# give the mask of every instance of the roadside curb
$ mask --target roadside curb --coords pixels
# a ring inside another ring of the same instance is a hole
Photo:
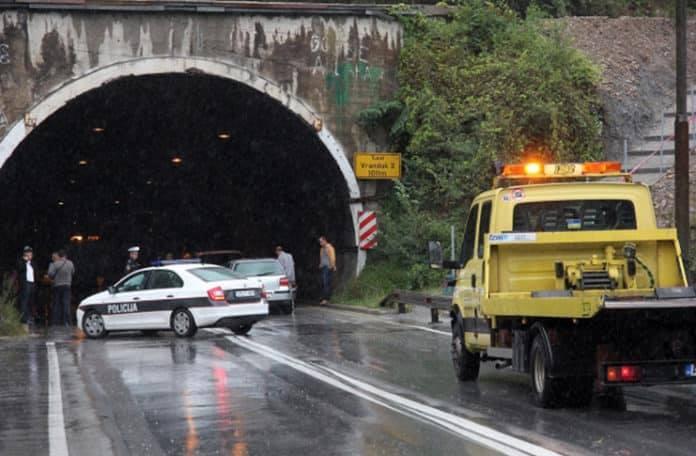
[[[334,309],[335,310],[350,311],[354,312],[380,316],[387,315],[392,315],[397,313],[396,309],[389,309],[389,310],[347,305],[339,304],[328,304],[321,306],[312,306],[314,307]]]

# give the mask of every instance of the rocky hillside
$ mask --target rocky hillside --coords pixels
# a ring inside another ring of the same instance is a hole
[[[612,18],[601,17],[570,17],[557,20],[575,47],[583,52],[603,69],[603,80],[601,86],[601,94],[604,100],[606,125],[605,140],[609,156],[616,159],[621,156],[623,138],[639,138],[654,124],[664,110],[674,105],[675,87],[675,33],[672,19],[663,18],[627,17]],[[689,20],[689,85],[696,83],[696,17]]]

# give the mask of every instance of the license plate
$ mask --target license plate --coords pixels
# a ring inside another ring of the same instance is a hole
[[[235,297],[241,298],[246,297],[252,297],[256,296],[256,292],[253,290],[241,290],[239,291],[235,291]]]

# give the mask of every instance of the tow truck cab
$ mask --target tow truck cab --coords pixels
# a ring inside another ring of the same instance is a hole
[[[552,165],[531,164],[506,166],[491,190],[474,198],[466,223],[460,258],[454,262],[442,262],[438,243],[431,243],[431,264],[458,270],[451,311],[453,364],[459,380],[476,380],[481,360],[530,374],[535,403],[545,407],[562,404],[585,405],[592,399],[593,392],[616,386],[696,382],[696,292],[688,286],[675,229],[658,229],[648,187],[631,182],[630,176],[621,173],[619,162]]]

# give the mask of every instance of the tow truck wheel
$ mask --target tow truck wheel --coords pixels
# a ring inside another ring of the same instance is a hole
[[[589,406],[592,401],[594,393],[594,378],[590,376],[584,376],[580,377],[573,377],[569,379],[567,393],[567,405],[574,407],[584,407]]]
[[[564,385],[564,379],[555,379],[549,377],[549,373],[551,362],[550,356],[541,335],[537,335],[533,341],[530,353],[530,370],[533,393],[533,397],[535,404],[544,408],[550,408],[558,405],[559,397]]]
[[[472,353],[465,347],[463,326],[458,322],[453,325],[452,332],[452,345],[451,352],[454,369],[458,379],[462,381],[471,381],[478,379],[480,364],[480,357],[478,353]]]
[[[103,337],[107,334],[102,316],[98,313],[95,310],[90,311],[83,317],[82,328],[86,335],[90,338],[95,339]]]
[[[193,317],[187,309],[177,309],[172,313],[171,320],[171,328],[177,337],[193,337],[197,330]]]

